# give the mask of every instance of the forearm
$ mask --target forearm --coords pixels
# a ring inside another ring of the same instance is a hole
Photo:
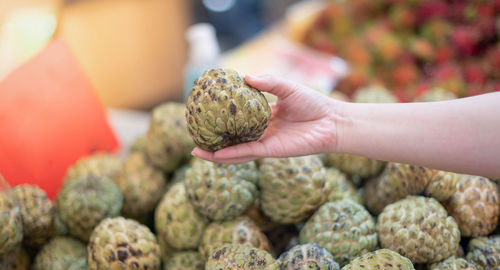
[[[337,126],[338,134],[337,151],[367,156],[376,159],[415,164],[437,169],[485,176],[489,177],[500,176],[500,92],[476,97],[451,101],[428,103],[372,104],[341,103],[338,112]]]

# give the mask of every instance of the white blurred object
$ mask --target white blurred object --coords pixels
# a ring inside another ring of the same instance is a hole
[[[203,0],[203,3],[207,9],[208,9],[215,12],[223,12],[228,10],[232,8],[234,5],[236,1],[234,0]]]
[[[128,155],[130,150],[130,147],[136,138],[146,133],[148,128],[151,115],[149,112],[133,110],[108,109],[108,120],[113,131],[115,135],[119,141],[121,146],[120,153],[119,153],[122,158]]]

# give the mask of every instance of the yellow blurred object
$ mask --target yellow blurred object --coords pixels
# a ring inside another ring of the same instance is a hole
[[[57,24],[57,18],[61,2],[61,0],[17,0],[13,1],[0,1],[0,80],[6,76],[11,71],[23,63],[44,48],[54,35]]]
[[[187,46],[183,36],[190,20],[189,1],[181,0],[82,0],[65,6],[62,11],[59,33],[68,44],[75,54],[80,64],[95,88],[100,98],[106,106],[118,108],[147,109],[163,101],[182,98],[183,72],[183,67],[185,63]]]
[[[287,26],[290,38],[295,41],[301,42],[305,39],[306,32],[314,22],[318,15],[327,5],[326,1],[317,1],[302,1],[290,7],[287,11],[285,19],[285,22]]]

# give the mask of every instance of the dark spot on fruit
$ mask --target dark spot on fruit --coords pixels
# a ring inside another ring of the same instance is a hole
[[[199,108],[197,108],[197,112],[200,113],[201,113],[201,109]]]
[[[230,109],[231,114],[234,115],[236,114],[236,106],[231,99],[229,107]]]
[[[118,258],[121,262],[125,262],[127,260],[128,256],[128,252],[124,250],[118,250]]]

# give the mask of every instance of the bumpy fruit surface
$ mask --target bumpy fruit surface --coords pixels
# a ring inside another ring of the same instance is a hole
[[[342,266],[348,263],[351,259],[376,249],[377,245],[377,235],[374,220],[363,206],[349,199],[339,201],[326,203],[320,207],[317,211],[307,222],[300,232],[300,244],[311,243],[316,243],[329,251],[334,257],[336,262]]]
[[[456,191],[456,186],[460,179],[462,175],[454,173],[443,171],[437,171],[432,177],[430,181],[425,189],[424,194],[436,198],[439,202],[444,202],[448,200]]]
[[[63,185],[68,184],[74,180],[90,176],[98,176],[96,177],[106,176],[110,178],[110,179],[114,179],[118,174],[122,165],[122,161],[120,160],[118,156],[108,153],[100,152],[95,154],[88,156],[80,158],[73,166],[68,169]]]
[[[50,238],[52,234],[55,211],[54,205],[45,192],[37,186],[31,185],[19,185],[21,186],[16,186],[11,190],[16,197],[19,204],[23,221],[23,233],[24,237],[23,242],[30,246],[36,247],[40,246]]]
[[[85,258],[81,258],[72,264],[68,269],[69,270],[88,270],[87,259]]]
[[[118,216],[122,207],[123,199],[122,195],[118,187],[113,181],[106,177],[97,177],[91,176],[78,179],[64,186],[57,196],[57,208],[58,214],[62,222],[67,226],[69,234],[85,242],[87,242],[92,231],[99,223],[102,220],[108,217]]]
[[[162,198],[155,211],[155,227],[161,244],[165,243],[174,248],[179,250],[188,249],[193,249],[197,248],[204,230],[207,220],[195,210],[194,206],[190,203],[186,195],[184,185],[182,182],[173,185],[169,191]]]
[[[162,172],[148,163],[144,154],[139,152],[129,155],[125,161],[121,171],[115,182],[120,189],[123,195],[123,203],[122,214],[126,217],[132,218],[140,220],[149,213],[153,211],[157,203],[163,194],[165,188],[166,182]]]
[[[32,266],[34,270],[45,270],[49,269],[54,270],[66,270],[70,268],[70,266],[77,262],[79,260],[86,257],[86,249],[85,245],[81,242],[72,238],[66,237],[55,237],[45,244],[35,258]]]
[[[407,198],[386,206],[383,211],[378,217],[377,228],[381,246],[395,251],[408,258],[414,263],[430,263],[437,262],[454,255],[458,248],[460,239],[460,234],[458,226],[453,218],[448,216],[446,210],[433,198],[428,198],[417,196],[408,196]]]
[[[498,223],[499,207],[499,194],[495,183],[483,177],[463,175],[456,186],[456,191],[450,199],[444,204],[450,215],[453,216],[459,225],[462,236],[469,237],[485,236],[494,231]]]
[[[261,205],[263,212],[274,221],[279,223],[286,224],[294,223],[302,221],[306,219],[320,206],[326,201],[329,194],[328,187],[326,183],[326,171],[320,159],[316,156],[305,156],[301,157],[279,158],[280,159],[270,158],[263,159],[260,167],[259,182]]]
[[[136,152],[144,152],[145,150],[146,139],[146,135],[145,134],[137,137],[132,143],[130,147],[130,151],[131,153]]]
[[[31,262],[30,263],[30,258],[29,256],[24,248],[19,248],[19,249],[16,254],[15,260],[12,265],[11,264],[10,270],[29,270]]]
[[[280,269],[279,263],[266,251],[249,246],[234,244],[226,244],[219,247],[210,255],[205,268],[207,270],[276,270]]]
[[[326,168],[326,183],[329,187],[326,188],[331,191],[330,192],[327,200],[332,202],[344,199],[351,199],[358,203],[362,203],[362,200],[355,187],[347,178],[345,174],[334,168]]]
[[[207,226],[203,234],[199,247],[199,251],[203,258],[207,258],[216,248],[224,244],[237,244],[246,245],[271,252],[271,249],[269,241],[266,236],[262,233],[257,225],[247,217],[241,217],[233,221],[217,222],[212,223]]]
[[[453,92],[440,88],[433,88],[421,96],[420,96],[414,101],[419,102],[426,102],[443,101],[456,99],[457,97]]]
[[[238,75],[234,70],[217,68],[205,71],[202,76],[196,79],[192,90],[187,100],[186,105],[187,109],[186,114],[187,124],[189,132],[198,146],[208,151],[215,151],[233,145],[253,141],[259,139],[268,125],[268,120],[271,114],[270,108],[266,99],[262,93],[256,89],[246,84],[243,78]]]
[[[21,215],[20,208],[15,198],[11,192],[0,191],[0,256],[7,254],[15,250],[20,244],[22,240],[23,236],[22,216]]]
[[[288,251],[280,255],[278,261],[280,264],[280,269],[285,270],[299,270],[301,269],[306,270],[310,269],[327,270],[338,270],[340,269],[339,265],[335,262],[334,257],[325,249],[315,243],[310,244],[298,245],[294,247]]]
[[[164,270],[203,270],[204,268],[205,261],[201,255],[197,252],[193,251],[187,251],[183,252],[178,252],[174,253],[170,259],[165,263]]]
[[[332,154],[325,154],[325,164],[338,169],[349,176],[352,177],[356,184],[361,184],[361,179],[373,177],[379,174],[385,166],[386,162],[371,159],[366,157],[349,154],[343,154],[336,153]]]
[[[191,152],[194,147],[194,142],[190,137],[186,128],[186,122],[184,117],[185,107],[183,104],[174,102],[166,102],[154,108],[150,122],[150,126],[146,134],[145,148],[144,149],[150,162],[155,166],[167,172],[173,171],[189,158]]]
[[[380,249],[375,251],[364,254],[352,260],[349,264],[342,268],[342,270],[357,270],[361,269],[366,270],[413,270],[414,267],[411,261],[407,258],[402,256],[396,252],[388,249]]]
[[[269,231],[278,226],[280,225],[273,221],[270,218],[264,214],[261,208],[260,203],[260,198],[257,198],[254,202],[243,214],[243,216],[247,216],[248,217],[257,224],[262,231],[265,232]]]
[[[462,258],[451,257],[441,262],[429,265],[428,269],[431,270],[476,270],[476,267]]]
[[[398,102],[397,98],[388,90],[382,87],[378,86],[370,86],[368,87],[362,88],[356,91],[355,95],[353,97],[353,101],[357,103],[394,103]]]
[[[484,237],[480,237],[472,239],[469,243],[468,248],[468,252],[466,258],[468,261],[475,265],[478,270],[500,269],[500,235],[494,235],[494,236]]]
[[[196,159],[192,164],[191,168],[187,170],[184,182],[187,194],[190,201],[201,214],[213,220],[229,220],[240,215],[254,202],[257,192],[256,184],[258,179],[258,171],[254,162],[230,165],[214,163],[200,159]]]
[[[104,220],[96,227],[91,236],[87,249],[88,254],[87,259],[88,265],[90,270],[125,269],[151,270],[160,269],[161,264],[160,253],[160,247],[154,234],[145,226],[132,219],[126,219],[121,216],[116,218],[108,218]]]

